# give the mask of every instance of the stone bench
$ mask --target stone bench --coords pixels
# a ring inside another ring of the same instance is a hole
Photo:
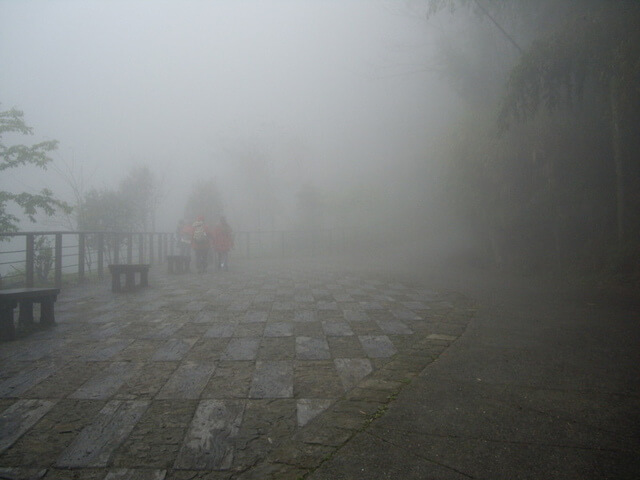
[[[10,289],[0,290],[0,340],[10,340],[15,338],[15,328],[13,320],[15,306],[20,305],[19,311],[18,324],[27,330],[32,328],[34,322],[33,313],[33,303],[40,303],[40,326],[49,326],[55,324],[54,311],[54,304],[60,291],[58,288],[16,288]]]
[[[168,271],[169,274],[174,274],[186,273],[190,271],[190,267],[191,255],[167,255]]]
[[[132,291],[140,288],[148,287],[148,272],[151,264],[109,264],[109,268],[112,278],[112,292],[119,292]],[[125,282],[123,287],[121,280],[123,274],[125,277]],[[136,274],[139,274],[139,283],[135,282]]]

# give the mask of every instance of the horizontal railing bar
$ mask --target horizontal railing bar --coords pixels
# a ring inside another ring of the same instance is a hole
[[[0,251],[0,254],[4,254],[19,253],[23,253],[27,251],[24,249],[19,249],[21,250],[5,251]]]
[[[77,231],[61,230],[56,231],[8,232],[0,233],[0,249],[3,241],[15,237],[26,237],[25,249],[18,249],[0,253],[1,259],[16,258],[16,260],[0,262],[0,266],[4,272],[3,282],[5,287],[15,278],[23,277],[23,283],[27,286],[42,282],[37,279],[37,262],[38,258],[53,262],[51,273],[54,277],[54,282],[59,285],[62,280],[62,272],[66,276],[76,274],[78,281],[82,282],[85,278],[85,272],[93,277],[95,273],[102,277],[108,263],[142,261],[157,264],[164,264],[166,255],[174,253],[175,248],[181,249],[181,243],[175,232],[153,232],[98,230]],[[337,247],[343,250],[355,244],[358,229],[337,227],[328,229],[284,230],[244,230],[235,232],[237,253],[248,258],[254,255],[279,255],[283,257],[288,255],[309,254],[316,255]],[[48,242],[38,247],[35,241],[39,235],[46,238]],[[51,248],[51,257],[41,255]],[[76,240],[78,244],[68,244]]]
[[[175,236],[175,232],[151,232],[145,231],[141,232],[135,231],[95,231],[36,231],[14,232],[1,232],[0,236],[15,236],[38,235],[45,235],[49,236],[59,234],[67,235],[71,234],[75,235],[82,234],[99,234],[124,236],[129,235],[164,235]],[[235,234],[240,235],[248,234],[253,235],[294,234],[316,234],[320,232],[343,231],[349,228],[335,227],[336,228],[322,229],[286,230],[250,230],[236,231]]]
[[[26,260],[15,260],[17,261],[4,262],[0,262],[0,265],[13,265],[21,263],[26,263]]]
[[[175,232],[139,232],[117,231],[119,232],[111,231],[25,231],[23,232],[0,232],[0,237],[5,236],[25,236],[30,235],[47,236],[51,236],[59,234],[66,235],[77,235],[81,234],[88,235],[94,235],[101,234],[113,236],[116,235],[121,236],[134,235],[175,235]]]

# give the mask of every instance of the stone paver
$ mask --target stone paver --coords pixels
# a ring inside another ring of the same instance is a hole
[[[0,346],[0,475],[9,478],[71,478],[103,479],[226,478],[300,478],[383,412],[396,393],[463,333],[470,316],[464,299],[374,277],[313,266],[294,268],[258,266],[246,262],[237,264],[232,272],[167,276],[162,265],[151,269],[150,288],[130,294],[112,294],[106,282],[63,289],[56,307],[57,326]]]

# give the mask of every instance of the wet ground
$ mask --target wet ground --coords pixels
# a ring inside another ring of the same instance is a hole
[[[0,346],[0,474],[3,478],[154,479],[301,478],[382,414],[396,395],[465,331],[474,307],[465,297],[370,274],[362,274],[317,262],[303,264],[245,261],[233,265],[230,272],[200,274],[168,275],[165,266],[152,267],[149,288],[126,294],[112,294],[109,281],[64,288],[56,304],[57,326]]]

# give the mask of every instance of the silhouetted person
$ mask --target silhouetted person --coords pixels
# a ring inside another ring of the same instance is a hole
[[[190,229],[188,225],[185,220],[180,220],[177,227],[176,232],[176,242],[179,255],[186,256],[190,255],[190,251],[191,237]]]
[[[216,260],[217,262],[216,269],[221,270],[228,271],[228,252],[233,248],[234,242],[232,230],[228,224],[225,217],[221,216],[218,223],[213,230],[213,246],[216,253]]]
[[[205,224],[203,216],[199,216],[191,227],[191,246],[195,254],[196,268],[198,273],[202,273],[206,272],[207,266],[207,260],[213,235],[208,226]]]

